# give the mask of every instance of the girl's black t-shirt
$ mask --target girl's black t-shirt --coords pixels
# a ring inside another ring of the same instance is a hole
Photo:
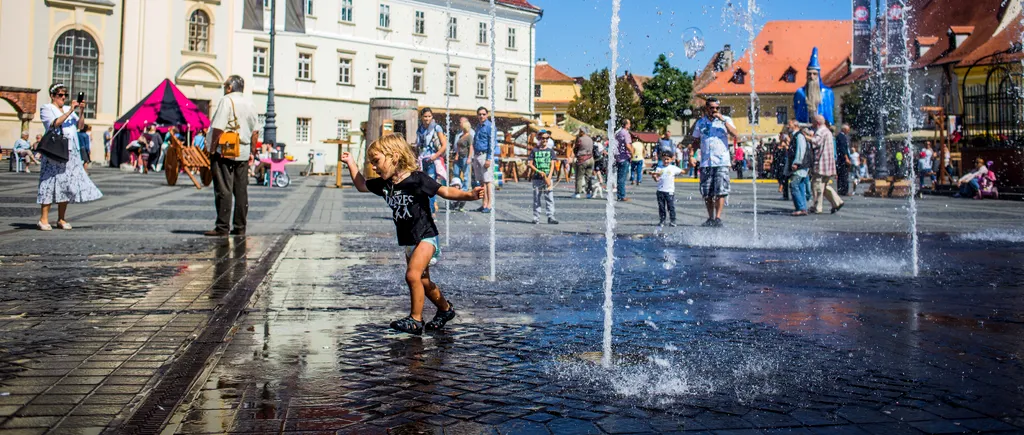
[[[384,198],[393,212],[393,218],[396,228],[399,246],[414,246],[424,239],[435,237],[439,234],[432,216],[432,211],[430,205],[430,197],[435,196],[441,185],[421,171],[414,171],[407,178],[396,184],[382,178],[375,178],[366,181],[366,186],[369,191]]]

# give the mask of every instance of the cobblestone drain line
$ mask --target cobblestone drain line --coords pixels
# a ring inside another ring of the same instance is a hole
[[[149,393],[146,399],[127,420],[123,425],[114,429],[108,429],[108,434],[156,434],[161,432],[162,428],[201,372],[212,354],[223,342],[227,334],[254,291],[263,280],[283,250],[290,236],[278,236],[259,260],[258,266],[247,274],[244,280],[237,283],[222,303],[197,339],[191,343],[173,363],[169,371],[161,377],[160,381]]]
[[[292,231],[301,231],[301,228],[309,223],[318,202],[324,190],[328,180],[327,178],[322,178],[318,184],[314,189],[313,193],[307,201],[300,214],[295,221],[292,227]]]

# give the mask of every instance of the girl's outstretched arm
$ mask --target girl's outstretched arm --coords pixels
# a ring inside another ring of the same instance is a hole
[[[463,191],[463,190],[446,186],[443,186],[438,189],[437,195],[447,200],[460,201],[473,201],[483,198],[484,187],[477,187],[470,191]]]
[[[350,153],[344,152],[342,155],[342,160],[346,165],[348,167],[353,184],[359,192],[369,192],[366,186],[364,177],[357,168],[357,165]]]

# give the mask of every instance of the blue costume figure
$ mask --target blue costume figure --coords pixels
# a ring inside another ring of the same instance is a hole
[[[823,115],[829,124],[834,124],[834,114],[835,98],[832,89],[825,86],[821,80],[821,67],[819,61],[818,50],[816,46],[812,52],[811,58],[807,68],[807,84],[802,88],[798,89],[794,96],[794,111],[796,119],[802,123],[809,123],[811,113]],[[814,108],[809,111],[809,107]]]

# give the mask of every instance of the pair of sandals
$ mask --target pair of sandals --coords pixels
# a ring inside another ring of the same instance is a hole
[[[54,228],[49,224],[41,221],[37,221],[37,228],[42,231],[50,231]],[[63,230],[70,230],[73,228],[71,224],[65,221],[57,221],[57,227]]]

